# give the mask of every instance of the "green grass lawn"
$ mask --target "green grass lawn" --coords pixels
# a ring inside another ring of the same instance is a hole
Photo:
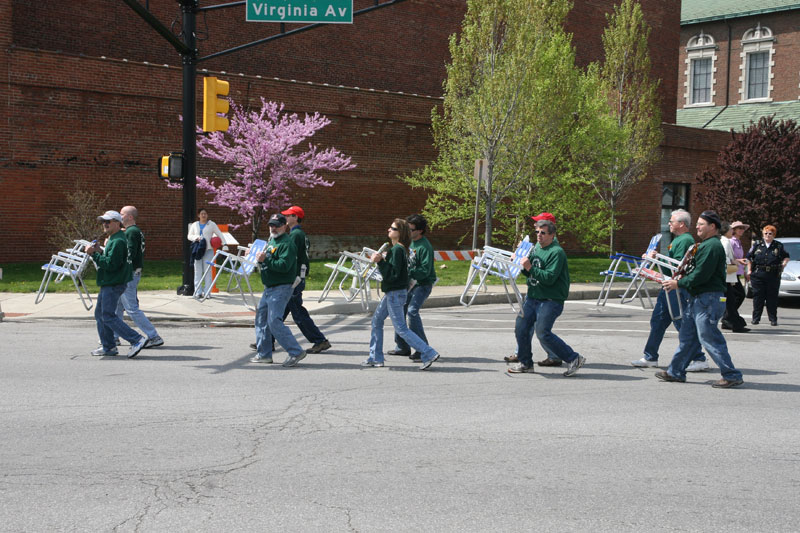
[[[0,282],[0,292],[24,293],[37,291],[42,279],[41,261],[34,263],[11,263],[0,265],[3,269],[3,278]],[[174,290],[182,284],[182,263],[178,261],[145,261],[144,272],[138,290]],[[598,273],[609,265],[609,260],[605,256],[575,257],[569,259],[570,276],[572,282],[597,282],[603,279]],[[436,263],[437,274],[440,279],[438,286],[459,286],[465,283],[469,266],[468,261],[444,261]],[[312,260],[310,268],[310,274],[306,288],[310,290],[321,290],[332,271],[324,267],[325,263],[336,262],[330,260]],[[48,292],[70,292],[75,290],[70,280],[67,279],[58,284],[51,283]],[[92,292],[96,291],[94,269],[86,273],[87,285]],[[228,282],[228,275],[222,274],[216,286],[224,290]],[[255,291],[262,288],[260,281],[254,277],[250,279]],[[490,283],[499,284],[500,280],[496,278],[490,278]]]

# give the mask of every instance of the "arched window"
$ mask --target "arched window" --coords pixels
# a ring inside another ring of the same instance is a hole
[[[748,102],[755,101],[760,102],[771,101],[772,81],[772,67],[774,63],[773,57],[775,50],[773,45],[775,40],[770,28],[759,25],[744,32],[742,40],[742,50],[741,54],[742,62],[740,66],[741,74],[740,102]]]
[[[685,107],[696,106],[707,106],[714,105],[713,98],[715,94],[714,87],[716,70],[715,66],[717,46],[713,37],[702,32],[691,38],[687,45],[687,54],[685,76]]]

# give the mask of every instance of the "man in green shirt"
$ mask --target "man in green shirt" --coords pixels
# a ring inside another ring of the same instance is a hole
[[[153,325],[139,308],[138,293],[138,286],[143,268],[143,256],[145,249],[145,242],[143,233],[136,224],[138,216],[138,210],[133,206],[125,206],[120,210],[132,266],[132,279],[127,285],[125,291],[120,298],[116,313],[122,319],[124,310],[148,339],[144,348],[162,346],[164,342]]]
[[[536,224],[537,241],[540,246],[535,248],[527,259],[522,261],[523,273],[527,278],[528,292],[522,311],[522,316],[518,316],[515,325],[515,332],[518,348],[518,363],[507,368],[509,373],[533,373],[533,366],[530,332],[532,328],[542,347],[549,354],[553,354],[569,365],[563,376],[571,377],[584,365],[585,359],[551,331],[554,322],[563,311],[563,306],[569,292],[570,280],[566,255],[556,239],[556,226],[551,220],[539,220]]]
[[[650,320],[650,332],[643,351],[643,357],[631,363],[634,367],[658,367],[659,350],[664,334],[671,323],[679,333],[681,326],[681,320],[678,309],[685,307],[688,301],[688,293],[684,290],[668,292],[662,289],[657,297]],[[679,209],[672,212],[669,221],[669,230],[675,236],[669,246],[668,253],[669,257],[680,261],[695,242],[690,232],[691,216],[686,210]],[[691,364],[687,367],[687,371],[703,371],[709,368],[704,354],[698,345],[697,353],[693,355]],[[680,307],[677,301],[680,297]],[[677,315],[673,320],[672,314]]]
[[[108,237],[104,250],[101,253],[96,242],[86,246],[85,252],[91,255],[97,267],[97,284],[100,288],[95,308],[95,316],[98,332],[102,346],[90,353],[96,356],[117,356],[118,352],[114,338],[115,334],[131,344],[127,357],[132,359],[139,353],[147,341],[147,337],[140,335],[117,316],[116,311],[119,300],[132,278],[132,266],[126,238],[122,230],[122,217],[118,211],[107,211],[97,219],[102,222],[104,232]]]
[[[255,320],[257,355],[249,360],[254,363],[272,363],[272,337],[287,351],[288,355],[283,364],[284,368],[294,366],[307,355],[283,321],[283,315],[292,293],[292,285],[297,275],[297,251],[294,243],[287,234],[287,220],[283,214],[273,214],[270,218],[268,224],[271,236],[265,250],[255,257],[259,263],[264,290],[257,309]]]
[[[434,250],[430,242],[425,236],[427,225],[426,219],[417,213],[406,217],[411,233],[410,249],[412,254],[409,260],[409,268],[410,288],[407,294],[404,309],[409,329],[424,341],[428,343],[420,315],[420,310],[424,303],[430,295],[437,278],[435,268]],[[386,352],[390,355],[408,356],[415,361],[421,361],[421,353],[415,351],[412,355],[410,345],[395,332],[396,349]]]
[[[673,291],[679,288],[687,290],[690,295],[688,303],[684,309],[683,322],[679,332],[679,346],[667,370],[655,373],[659,380],[671,382],[685,382],[685,368],[690,358],[702,345],[720,369],[723,378],[711,384],[716,388],[729,388],[743,384],[742,373],[735,368],[731,360],[725,339],[717,325],[725,310],[724,296],[726,291],[726,270],[727,258],[720,240],[719,229],[722,223],[715,211],[704,211],[699,217],[696,224],[697,234],[701,240],[693,259],[694,268],[678,280],[672,279],[664,281],[662,285],[667,291]]]

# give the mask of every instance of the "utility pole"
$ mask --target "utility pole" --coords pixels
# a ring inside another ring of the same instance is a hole
[[[182,110],[183,114],[182,131],[182,140],[184,161],[183,168],[183,215],[182,236],[188,227],[195,220],[196,202],[196,70],[197,66],[196,29],[196,11],[198,7],[198,0],[180,0],[181,4],[183,27],[183,42],[187,50],[182,55],[183,83],[183,97]],[[192,295],[194,288],[194,264],[190,256],[191,247],[188,239],[183,238],[182,254],[183,258],[183,285],[178,289],[177,294]]]

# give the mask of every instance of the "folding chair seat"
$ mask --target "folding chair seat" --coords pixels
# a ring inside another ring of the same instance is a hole
[[[660,232],[652,237],[644,254],[637,267],[633,270],[634,276],[625,291],[621,297],[621,303],[626,304],[638,297],[644,308],[644,301],[641,297],[641,291],[644,290],[650,307],[652,307],[652,302],[646,282],[651,281],[659,277],[661,273],[659,267],[652,262],[651,255],[655,253],[662,236]],[[633,289],[633,295],[629,295]],[[651,269],[655,266],[656,270]]]
[[[83,280],[83,276],[87,266],[92,261],[91,256],[82,250],[91,243],[84,240],[75,240],[75,245],[65,251],[60,251],[53,255],[49,263],[42,265],[44,272],[43,278],[35,298],[35,304],[39,304],[44,299],[51,280],[58,284],[67,277],[71,279],[86,310],[90,310],[93,306],[92,298]]]
[[[636,275],[635,271],[641,265],[642,259],[631,255],[620,253],[616,253],[609,256],[611,260],[610,266],[599,274],[605,276],[597,302],[597,306],[602,306],[606,304],[613,284],[615,279],[636,280]]]
[[[528,257],[534,245],[527,237],[520,244],[514,252],[504,250],[488,246],[484,247],[481,253],[470,262],[470,269],[465,286],[460,298],[460,303],[465,306],[471,306],[481,289],[487,290],[486,283],[489,276],[495,276],[501,279],[509,303],[515,312],[520,312],[524,301],[524,297],[516,283],[516,279],[522,270],[521,264],[522,260]],[[474,285],[477,278],[478,284]]]
[[[211,289],[216,283],[220,275],[225,272],[231,275],[228,285],[228,291],[230,288],[230,284],[235,281],[245,306],[251,310],[256,310],[256,299],[249,281],[250,276],[259,266],[257,259],[257,255],[266,249],[268,243],[264,240],[258,239],[248,247],[239,246],[237,254],[218,249],[211,261],[206,261],[206,267],[203,276],[213,267],[217,268],[217,273],[205,293],[198,299],[202,302],[208,297]],[[243,282],[247,286],[253,305],[248,304],[243,287]],[[217,265],[215,260],[219,257],[224,257],[222,264]]]
[[[341,251],[337,263],[327,263],[323,266],[333,269],[317,302],[323,302],[328,296],[330,291],[338,279],[339,280],[338,289],[348,303],[359,297],[362,308],[367,312],[371,299],[371,283],[375,283],[378,296],[380,295],[380,284],[382,277],[376,264],[371,261],[371,256],[375,253],[382,253],[388,248],[388,243],[384,243],[378,251],[367,247],[362,248],[361,252],[357,253],[346,251]],[[348,283],[349,287],[345,290]]]

